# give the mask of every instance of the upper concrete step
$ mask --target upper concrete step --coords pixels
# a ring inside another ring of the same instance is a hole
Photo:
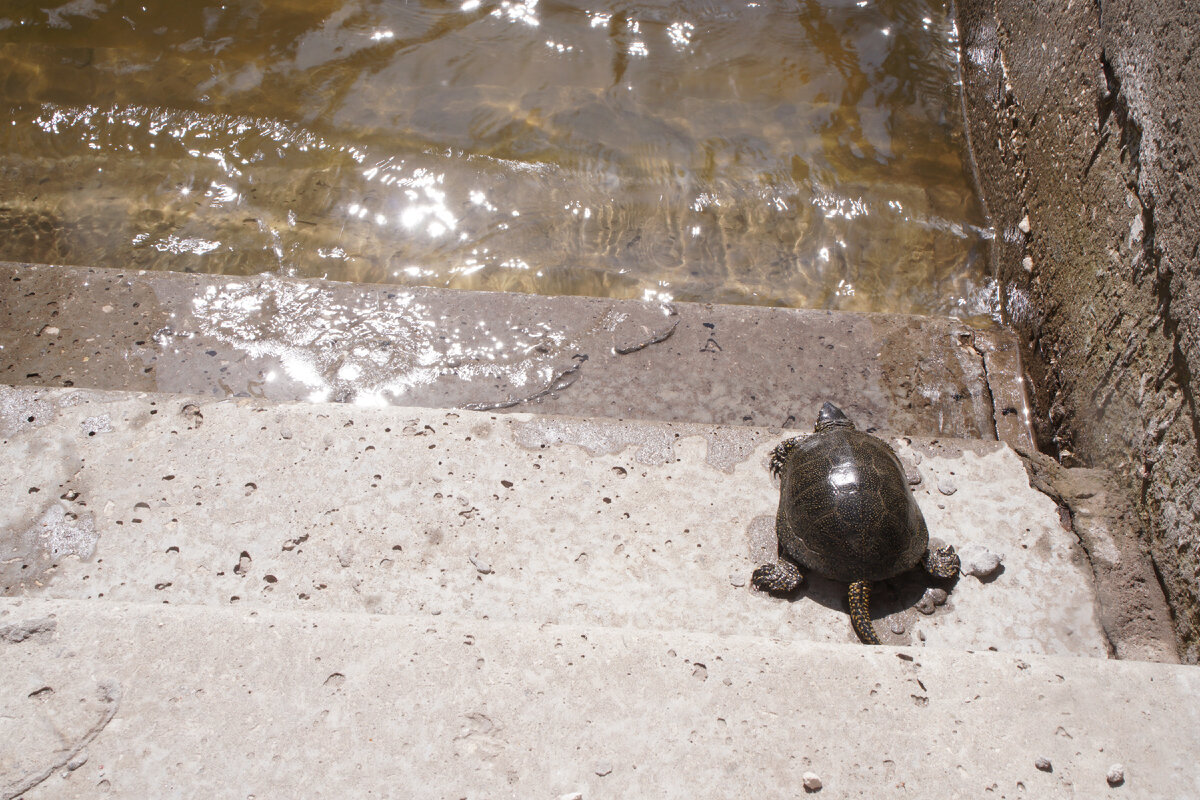
[[[796,600],[775,599],[748,588],[753,567],[774,558],[774,518],[779,492],[765,465],[780,430],[420,409],[272,403],[24,387],[0,389],[0,493],[0,594],[268,609],[313,609],[734,634],[855,643],[846,613],[846,586],[812,576]],[[876,585],[872,600],[877,629],[886,644],[1105,657],[1088,560],[1050,499],[1030,487],[1022,461],[1003,443],[894,438],[932,534],[958,546],[1003,554],[1003,570],[991,578],[963,577],[950,587],[949,601],[926,616],[914,608],[930,583],[919,571]]]
[[[4,598],[0,609],[0,796],[28,798],[158,797],[651,798],[798,798],[807,772],[824,784],[817,797],[1014,798],[1184,798],[1200,796],[1195,754],[1200,750],[1200,673],[1195,668],[1136,662],[814,644],[736,634],[537,624],[429,615],[399,616]]]
[[[6,383],[262,397],[277,400],[330,400],[413,406],[532,410],[560,415],[811,428],[813,412],[826,400],[836,401],[862,428],[895,434],[997,440],[1029,447],[1027,412],[1015,339],[1006,331],[979,331],[954,320],[910,316],[471,292],[297,280],[268,275],[243,277],[0,264],[0,378]]]

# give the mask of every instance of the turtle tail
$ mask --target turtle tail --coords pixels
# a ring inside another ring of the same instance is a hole
[[[877,636],[870,618],[869,607],[870,585],[869,581],[862,580],[849,583],[849,598],[850,616],[853,627],[860,639],[865,644],[878,645],[882,643]]]

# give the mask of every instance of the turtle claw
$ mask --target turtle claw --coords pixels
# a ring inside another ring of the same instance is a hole
[[[960,559],[952,545],[948,545],[934,550],[927,550],[922,559],[922,567],[930,574],[939,578],[951,578],[959,573]]]
[[[753,573],[751,579],[752,584],[757,590],[776,594],[785,594],[793,591],[803,582],[803,576],[796,564],[782,560],[760,566]]]
[[[794,448],[800,441],[798,437],[792,437],[782,442],[773,449],[769,465],[772,475],[777,478],[781,476],[784,466],[789,455]]]

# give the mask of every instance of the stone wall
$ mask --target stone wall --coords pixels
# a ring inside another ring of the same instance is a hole
[[[1025,341],[1042,447],[1066,464],[1103,465],[1115,470],[1143,521],[1142,536],[1170,602],[1185,662],[1200,662],[1200,428],[1193,376],[1200,372],[1200,197],[1196,195],[1200,138],[1200,16],[1186,0],[1074,0],[961,0],[959,11],[965,108],[978,181],[997,234],[994,252],[1005,316]]]

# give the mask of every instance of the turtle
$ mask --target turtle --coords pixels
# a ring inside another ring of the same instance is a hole
[[[837,581],[848,583],[850,618],[854,630],[864,644],[880,644],[869,615],[870,583],[897,576],[920,563],[929,574],[938,578],[951,578],[958,574],[960,562],[952,544],[930,550],[928,528],[909,486],[899,458],[884,440],[862,431],[835,405],[826,401],[820,411],[812,436],[789,438],[773,449],[769,470],[780,479],[780,500],[775,524],[780,554],[775,562],[758,567],[751,576],[754,588],[776,594],[793,592],[803,580],[802,567]]]

